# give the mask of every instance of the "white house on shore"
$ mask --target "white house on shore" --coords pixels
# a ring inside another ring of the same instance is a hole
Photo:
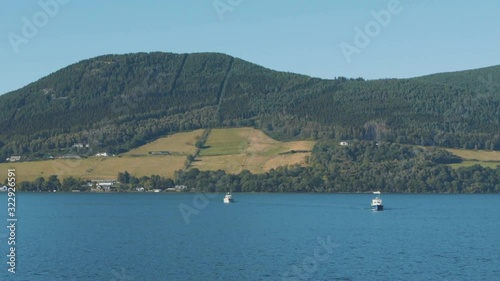
[[[115,180],[91,180],[91,184],[96,186],[95,187],[95,188],[100,190],[109,191],[111,188],[116,182]]]
[[[176,191],[180,191],[188,189],[187,188],[187,186],[185,185],[176,185],[175,188]]]
[[[76,143],[71,146],[74,148],[89,148],[89,144],[77,143]]]
[[[11,156],[8,158],[6,158],[6,161],[14,162],[19,161],[21,160],[21,156]]]

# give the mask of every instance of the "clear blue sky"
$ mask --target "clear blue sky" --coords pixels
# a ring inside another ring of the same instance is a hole
[[[156,51],[183,53],[208,51],[226,53],[277,70],[294,72],[322,78],[332,78],[337,76],[362,77],[369,79],[412,77],[439,72],[470,69],[500,64],[500,0],[471,1],[467,0],[399,0],[398,13],[392,13],[388,7],[390,0],[160,0],[145,1],[113,0],[27,0],[23,1],[5,1],[0,12],[0,94],[14,90],[70,64],[98,55]],[[370,42],[355,42],[356,27],[364,31],[367,26],[372,28]],[[385,10],[391,15],[390,21],[373,25],[374,17],[371,12]],[[358,49],[348,61],[341,48],[342,41]],[[230,10],[217,13],[213,3],[229,5]],[[39,3],[64,2],[45,11]],[[33,31],[26,27],[31,24],[39,30]]]

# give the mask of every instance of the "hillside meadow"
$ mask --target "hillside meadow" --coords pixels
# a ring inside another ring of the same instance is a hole
[[[0,170],[16,169],[17,181],[32,181],[39,177],[47,177],[51,175],[56,175],[61,179],[72,176],[83,179],[116,179],[118,173],[126,171],[137,177],[148,176],[154,174],[172,178],[175,171],[184,169],[187,156],[196,153],[195,143],[201,136],[204,130],[196,130],[191,132],[179,133],[161,138],[123,154],[111,157],[93,157],[78,159],[61,159],[27,162],[1,163]],[[306,157],[310,155],[310,152],[283,154],[295,150],[311,150],[314,145],[312,141],[279,142],[269,137],[259,130],[251,128],[232,128],[230,129],[215,129],[211,131],[206,144],[207,148],[201,150],[199,156],[190,168],[196,167],[202,170],[215,170],[222,169],[229,173],[237,173],[243,169],[247,169],[255,173],[261,173],[280,166],[299,164],[305,164]],[[0,178],[3,182],[6,177],[6,172]],[[165,155],[157,155],[153,153],[168,153]]]
[[[229,173],[238,173],[245,169],[255,173],[260,173],[268,171],[279,166],[296,165],[306,165],[306,160],[315,144],[315,141],[297,141],[283,142],[272,139],[261,131],[253,128],[244,127],[246,128],[224,129],[216,129],[212,130],[205,145],[206,148],[201,150],[198,158],[194,161],[193,166],[202,170],[215,170],[222,169]]]
[[[166,136],[134,149],[126,153],[111,157],[93,157],[78,159],[61,159],[27,162],[0,163],[0,170],[16,169],[17,181],[32,181],[39,177],[47,177],[51,175],[56,175],[61,179],[72,176],[83,179],[116,179],[118,173],[126,171],[137,177],[155,175],[173,178],[175,171],[185,169],[186,160],[188,155],[194,155],[197,150],[195,144],[203,134],[203,129]],[[299,165],[308,166],[307,160],[315,144],[315,141],[296,141],[284,142],[273,139],[260,130],[248,127],[241,128],[217,129],[211,130],[205,144],[189,168],[197,168],[204,171],[213,170],[223,170],[229,173],[235,174],[247,169],[253,173],[263,173],[281,166]],[[467,167],[479,164],[484,167],[496,168],[500,163],[500,152],[494,151],[454,149],[446,149],[450,152],[464,159],[462,163],[449,165],[454,168]],[[4,181],[6,177],[6,172],[0,176],[0,180]]]

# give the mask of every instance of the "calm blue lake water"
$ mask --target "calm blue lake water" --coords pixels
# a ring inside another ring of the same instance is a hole
[[[17,274],[7,273],[7,194],[0,194],[0,211],[3,225],[0,229],[0,280],[149,280],[448,280],[500,280],[500,195],[383,195],[385,212],[373,212],[369,210],[372,194],[235,194],[235,203],[226,205],[222,203],[223,193],[209,199],[205,195],[186,194],[47,194],[17,193]],[[183,217],[180,208],[186,212]]]

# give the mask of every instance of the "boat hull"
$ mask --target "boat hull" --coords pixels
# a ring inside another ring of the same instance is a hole
[[[371,208],[373,211],[383,211],[383,205],[372,205]]]

